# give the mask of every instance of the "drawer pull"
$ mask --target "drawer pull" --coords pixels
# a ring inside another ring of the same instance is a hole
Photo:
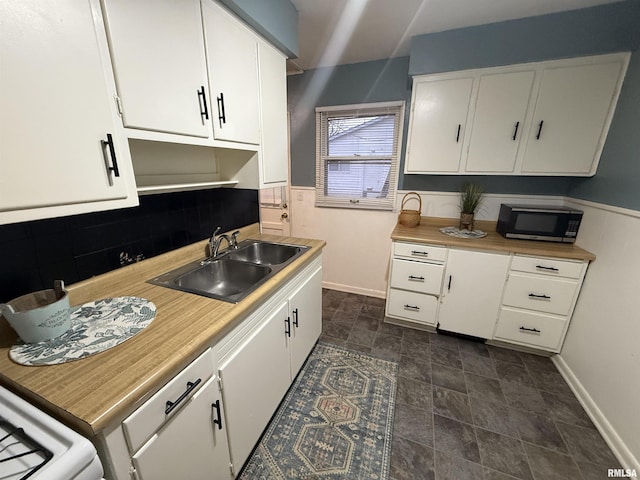
[[[541,333],[541,330],[539,330],[535,328],[529,328],[522,326],[519,329],[523,331],[525,331],[535,333]]]
[[[540,295],[532,293],[529,293],[528,297],[539,299],[551,299],[551,297],[547,295]]]
[[[167,415],[171,413],[182,401],[186,399],[189,394],[201,383],[201,378],[199,378],[194,382],[187,382],[187,388],[180,396],[175,402],[167,401],[166,404],[165,414]]]
[[[413,255],[420,256],[424,256],[424,257],[428,256],[428,252],[422,251],[412,250],[411,253]]]
[[[287,317],[285,320],[285,333],[290,339],[291,335],[291,321],[290,317]]]
[[[418,306],[405,304],[404,307],[405,310],[418,311],[421,309]]]
[[[409,275],[408,278],[411,281],[418,281],[423,282],[425,281],[425,277],[419,276]]]
[[[557,268],[553,267],[549,267],[540,265],[536,265],[537,270],[538,269],[540,269],[557,272],[560,270]]]
[[[215,400],[217,401],[212,404],[212,406],[216,411],[215,417],[217,417],[213,419],[213,424],[218,426],[219,431],[223,428],[222,423],[222,419],[220,407],[220,400]]]

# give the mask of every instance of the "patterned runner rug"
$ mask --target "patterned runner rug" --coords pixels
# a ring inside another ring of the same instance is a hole
[[[323,344],[318,342],[306,363],[249,460],[239,479],[246,480],[264,479],[269,480],[317,479],[328,480],[388,479],[395,400],[397,363]]]

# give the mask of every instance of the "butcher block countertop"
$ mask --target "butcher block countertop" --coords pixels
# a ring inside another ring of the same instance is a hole
[[[107,297],[138,296],[152,301],[157,307],[156,317],[146,329],[118,346],[84,359],[53,366],[21,366],[9,359],[9,350],[18,338],[4,318],[0,316],[0,382],[75,429],[89,436],[96,435],[110,425],[122,420],[183,368],[245,318],[282,285],[320,253],[325,245],[324,241],[259,234],[258,226],[255,224],[241,229],[240,240],[250,238],[308,246],[309,250],[237,304],[229,303],[146,283],[149,279],[195,260],[205,258],[206,240],[80,282],[69,287],[71,305],[77,305]]]
[[[413,242],[457,248],[463,248],[551,257],[588,261],[592,261],[596,258],[594,254],[579,247],[574,244],[566,244],[527,240],[506,239],[496,232],[496,222],[486,221],[475,221],[474,228],[487,232],[487,237],[472,239],[457,238],[445,234],[439,231],[440,227],[458,226],[459,219],[453,219],[430,217],[421,217],[420,225],[413,227],[408,227],[398,224],[393,231],[391,235],[392,240],[399,241]]]

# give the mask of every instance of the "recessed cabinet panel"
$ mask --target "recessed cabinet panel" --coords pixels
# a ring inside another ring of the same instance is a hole
[[[254,144],[260,143],[259,116],[257,46],[257,37],[222,8],[211,0],[202,0],[202,10],[210,84],[212,120],[215,139]]]
[[[599,152],[599,144],[605,140],[603,136],[607,118],[612,108],[612,101],[622,67],[622,62],[545,69],[536,105],[522,170],[533,173],[586,174],[591,172],[595,157]]]
[[[462,78],[458,79],[430,81],[414,81],[414,87],[406,159],[405,173],[438,172],[449,172],[454,173],[459,170],[472,86],[474,78]]]
[[[535,74],[534,70],[520,72],[486,75],[480,76],[479,90],[466,166],[466,172],[493,172],[508,173],[514,171],[518,149],[525,125],[525,117]]]
[[[444,330],[485,338],[492,338],[496,320],[498,315],[503,288],[509,266],[510,256],[506,254],[498,254],[482,252],[451,249],[448,254],[446,271],[444,281],[442,299],[438,317],[439,327]]]
[[[438,297],[434,296],[390,288],[387,303],[387,314],[392,316],[401,318],[427,325],[435,326],[436,321],[436,317],[438,301]]]
[[[444,268],[443,265],[420,262],[398,259],[392,259],[391,287],[429,294],[439,295],[441,287]]]
[[[181,1],[161,0],[152,3],[126,0],[102,0],[118,93],[121,101],[124,126],[131,128],[209,138],[211,126],[205,115],[205,100],[211,106],[206,86],[207,80],[200,4],[198,0],[185,0]]]

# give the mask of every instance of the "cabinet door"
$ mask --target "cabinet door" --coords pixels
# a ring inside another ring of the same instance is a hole
[[[98,5],[87,1],[62,1],[54,5],[35,0],[0,2],[0,65],[0,224],[4,216],[1,212],[14,212],[24,209],[77,204],[130,198],[130,206],[137,203],[130,157],[116,124],[118,120],[113,109],[113,81],[108,79],[108,52]],[[111,133],[116,159],[102,142],[106,140]],[[115,160],[119,168],[119,177],[110,168]],[[16,218],[12,221],[21,221],[27,218]]]
[[[289,303],[292,326],[291,331],[290,355],[291,363],[291,379],[296,376],[319,337],[322,329],[322,269],[318,268],[305,283],[301,285],[298,289],[290,298]]]
[[[152,2],[121,0],[102,0],[117,87],[122,107],[123,122],[125,127],[208,138],[210,134],[210,124],[205,115],[206,69],[200,5],[198,0],[160,0]]]
[[[289,151],[286,82],[286,57],[276,49],[261,42],[259,46],[260,109],[261,115],[261,150],[260,179],[262,187],[267,187],[286,184],[288,180]]]
[[[490,172],[509,173],[514,171],[516,158],[521,137],[535,73],[534,71],[519,72],[487,75],[480,76],[479,88],[466,166],[466,172],[479,172],[486,173]]]
[[[257,39],[247,28],[211,0],[202,0],[202,9],[211,97],[214,139],[254,144],[260,144],[257,49]]]
[[[509,264],[510,255],[451,249],[448,254],[442,299],[438,317],[439,327],[443,330],[455,332],[487,339],[492,338],[493,332],[500,306],[501,298]]]
[[[180,412],[143,446],[131,459],[140,479],[145,480],[156,480],[186,478],[197,480],[220,479],[231,478],[229,466],[229,451],[225,432],[224,415],[216,377],[207,382],[182,408]]]
[[[606,126],[613,107],[614,95],[623,64],[619,61],[608,63],[544,69],[541,84],[522,168],[522,172],[533,173],[578,174],[590,174],[595,160],[599,154]]]
[[[414,89],[407,149],[405,173],[458,172],[460,167],[460,162],[471,93],[473,77],[456,79],[420,82],[414,82]]]
[[[246,341],[231,358],[221,365],[219,372],[223,385],[223,397],[226,413],[230,450],[233,463],[239,470],[248,457],[290,385],[289,355],[287,347],[287,337],[285,331],[285,321],[288,317],[288,303],[284,302]]]

